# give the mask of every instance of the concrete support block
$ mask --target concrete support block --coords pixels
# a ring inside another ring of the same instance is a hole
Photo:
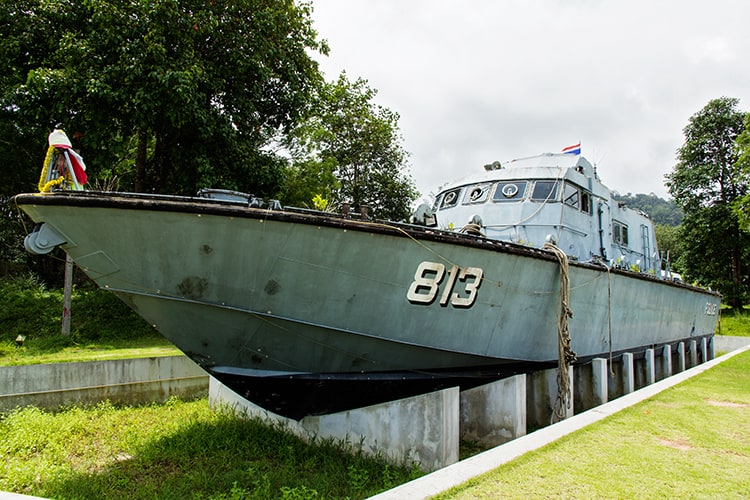
[[[460,439],[472,440],[488,448],[497,446],[526,434],[526,376],[521,374],[461,392],[460,397]]]
[[[607,380],[608,400],[611,401],[625,394],[623,378],[623,365],[621,357],[619,360],[613,359],[610,366],[608,366],[607,375]]]
[[[592,360],[592,399],[595,407],[608,401],[608,375],[607,371],[608,365],[607,360],[603,358],[596,358]]]
[[[655,357],[654,353],[654,349],[647,349],[645,352],[645,363],[646,381],[646,385],[650,385],[656,382],[656,378]]]
[[[686,367],[685,350],[685,346],[684,342],[679,342],[677,348],[678,361],[677,372],[681,372],[685,371]]]
[[[574,389],[574,413],[579,414],[607,402],[608,398],[608,387],[607,360],[603,358],[595,358],[589,363],[576,366],[574,372],[575,376]]]
[[[44,408],[54,408],[67,404],[85,404],[108,400],[118,403],[135,404],[163,402],[173,396],[189,399],[205,396],[208,385],[208,374],[186,356],[157,357],[99,361],[44,364],[0,367],[0,411],[8,411],[18,407],[32,405]]]
[[[671,345],[666,345],[662,348],[661,365],[661,371],[659,379],[663,379],[672,376],[672,350]]]
[[[690,341],[690,367],[694,367],[698,365],[698,361],[699,359],[698,354],[697,341],[694,339]]]
[[[705,337],[701,338],[701,345],[700,349],[701,355],[701,363],[705,363],[709,360],[707,348],[707,340]]]
[[[459,445],[459,389],[455,387],[414,397],[328,415],[305,417],[299,422],[269,412],[241,397],[212,377],[209,384],[209,403],[212,407],[225,406],[244,416],[256,417],[281,424],[287,430],[308,441],[314,438],[335,438],[361,448],[362,452],[373,455],[380,454],[397,463],[417,463],[423,470],[434,471],[458,461]]]
[[[526,375],[527,394],[526,398],[527,410],[527,431],[547,426],[551,423],[557,398],[558,388],[557,378],[559,369],[543,370]],[[564,407],[564,419],[573,415],[574,381],[573,366],[569,370],[570,389],[568,396],[570,404]]]
[[[715,336],[713,336],[709,339],[708,344],[708,359],[711,360],[715,359],[715,348],[716,344],[715,340]]]
[[[635,391],[635,386],[634,358],[632,353],[624,353],[622,356],[622,364],[623,390],[626,395]]]

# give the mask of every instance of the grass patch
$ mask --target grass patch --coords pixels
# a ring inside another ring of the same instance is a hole
[[[181,354],[176,348],[129,308],[112,293],[100,290],[91,284],[73,288],[71,305],[71,332],[69,336],[61,336],[61,321],[63,294],[61,289],[49,289],[33,277],[28,276],[23,278],[5,279],[0,280],[0,365],[10,365],[157,356]],[[22,347],[17,347],[16,338],[20,335],[26,337]]]
[[[744,498],[750,490],[750,352],[745,352],[697,376],[617,414],[528,454],[436,497],[440,499],[495,498]]]
[[[741,310],[737,310],[726,307],[721,307],[719,324],[716,334],[731,336],[750,336],[750,310],[746,307]]]
[[[0,490],[52,498],[258,498],[364,498],[407,481],[421,474],[416,469],[389,465],[382,458],[365,456],[346,443],[320,439],[311,446],[281,428],[268,425],[257,419],[242,419],[226,411],[212,411],[204,399],[188,402],[173,399],[162,405],[116,407],[107,402],[88,407],[72,407],[54,413],[31,407],[3,415],[0,422]]]

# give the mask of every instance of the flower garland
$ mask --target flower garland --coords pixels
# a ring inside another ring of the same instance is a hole
[[[49,174],[49,169],[53,159],[54,153],[56,148],[53,146],[49,146],[45,159],[38,186],[39,191],[42,193],[46,193],[50,192],[52,188],[63,184],[66,180],[71,181],[69,172],[65,172],[63,176],[45,182]]]

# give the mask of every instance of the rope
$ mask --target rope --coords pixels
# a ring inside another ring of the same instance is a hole
[[[461,233],[475,235],[479,236],[486,237],[481,231],[482,227],[478,224],[473,223],[469,223],[463,227],[458,231]]]
[[[570,294],[570,288],[568,258],[564,251],[552,243],[546,242],[542,248],[549,251],[555,255],[559,263],[560,271],[560,311],[558,319],[558,357],[557,394],[551,418],[551,423],[563,420],[566,415],[566,410],[571,408],[571,383],[569,375],[569,367],[576,359],[576,354],[571,347],[571,339],[568,324],[568,320],[574,315],[569,306]]]
[[[612,296],[611,287],[611,269],[604,260],[596,259],[591,262],[603,266],[607,273],[607,327],[608,335],[609,357],[608,366],[611,377],[615,376],[613,365],[612,330],[611,300]]]

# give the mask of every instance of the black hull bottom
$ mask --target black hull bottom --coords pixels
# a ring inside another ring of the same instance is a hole
[[[298,421],[306,416],[328,414],[355,409],[414,396],[452,387],[459,387],[462,391],[515,375],[557,367],[557,361],[552,362],[511,362],[488,366],[457,369],[354,373],[288,373],[278,372],[271,374],[249,370],[217,369],[207,368],[208,372],[223,384],[249,401],[273,413]],[[586,364],[596,357],[610,357],[613,363],[620,359],[624,351],[633,353],[636,360],[642,359],[647,348],[658,349],[663,345],[652,345],[629,350],[577,358],[575,365]],[[689,340],[700,341],[702,337],[692,337],[684,340],[686,345],[686,356],[690,353]],[[710,342],[712,335],[707,335],[706,340]]]
[[[251,376],[215,370],[208,370],[218,381],[249,401],[273,413],[295,420],[311,415],[324,415],[368,406],[418,395],[457,386],[465,390],[518,374],[554,367],[557,363],[514,363],[493,366],[460,370],[408,371],[392,372],[316,374],[310,373],[270,376]]]

